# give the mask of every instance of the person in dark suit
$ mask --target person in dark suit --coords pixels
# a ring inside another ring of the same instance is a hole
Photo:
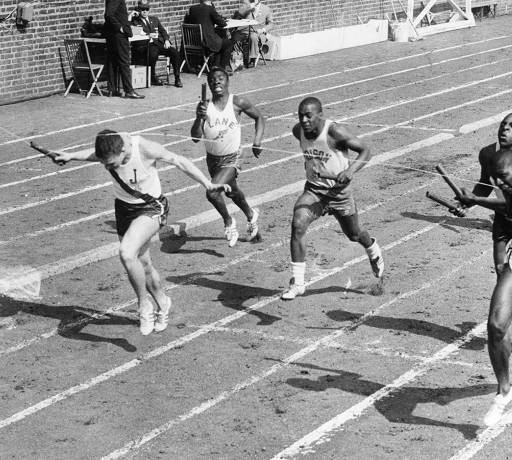
[[[214,57],[214,65],[219,66],[227,71],[231,75],[233,74],[230,66],[230,61],[233,44],[229,39],[223,38],[215,32],[215,25],[222,27],[226,27],[226,20],[217,11],[210,0],[199,0],[199,4],[191,6],[188,13],[185,17],[185,23],[192,24],[201,24],[205,49],[217,54]]]
[[[141,99],[145,97],[136,93],[133,88],[131,83],[130,60],[130,47],[128,38],[132,36],[125,0],[106,0],[105,7],[105,21],[104,34],[106,41],[108,64],[108,76],[110,95],[121,95],[117,88],[117,80],[118,74],[120,75],[126,98],[135,99]]]
[[[149,0],[139,0],[137,4],[136,12],[132,14],[131,25],[142,27],[144,33],[151,36],[149,46],[149,64],[151,68],[151,75],[152,85],[161,86],[162,82],[156,77],[155,67],[159,55],[163,55],[169,57],[173,68],[176,87],[183,87],[180,77],[180,66],[181,60],[178,52],[175,48],[171,46],[168,33],[162,25],[158,17],[149,15],[149,8],[150,10]],[[142,58],[146,63],[146,45],[135,48],[134,51],[139,54],[138,59]]]

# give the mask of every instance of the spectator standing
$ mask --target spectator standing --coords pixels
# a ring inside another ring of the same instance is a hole
[[[106,0],[105,5],[105,22],[104,33],[106,41],[108,66],[109,95],[121,95],[117,88],[117,81],[118,75],[120,75],[123,87],[125,93],[124,97],[132,99],[143,99],[145,96],[139,94],[134,91],[131,82],[130,59],[130,48],[129,39],[132,35],[132,31],[129,22],[128,14],[125,0]]]
[[[215,53],[214,60],[214,65],[226,70],[229,75],[233,74],[230,65],[230,61],[233,44],[229,39],[223,38],[215,32],[215,26],[223,28],[227,25],[226,19],[221,16],[217,11],[210,0],[199,0],[199,4],[191,6],[188,13],[185,17],[185,23],[194,24],[200,24],[202,28],[203,39],[205,48],[211,52]]]
[[[176,87],[183,87],[180,77],[180,57],[178,51],[171,45],[168,33],[161,23],[157,16],[149,15],[150,5],[148,0],[139,0],[137,4],[137,11],[131,15],[132,17],[131,21],[132,25],[142,27],[145,34],[150,35],[149,52],[149,64],[151,68],[151,77],[152,85],[161,86],[162,82],[156,77],[156,64],[159,55],[169,57],[174,73]],[[146,59],[146,46],[137,46],[137,53],[144,56],[144,63]]]

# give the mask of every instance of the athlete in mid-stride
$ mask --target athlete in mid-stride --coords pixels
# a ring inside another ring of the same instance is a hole
[[[481,169],[479,181],[473,188],[471,192],[462,187],[461,189],[462,195],[456,198],[467,208],[477,204],[478,197],[485,198],[490,196],[494,188],[495,193],[500,194],[500,190],[492,187],[491,170],[493,162],[499,152],[512,146],[512,131],[509,129],[512,124],[512,112],[503,118],[498,129],[498,141],[488,145],[481,149],[479,153],[479,161]],[[498,278],[505,268],[506,244],[512,237],[512,227],[505,216],[501,213],[495,212],[492,229],[493,251],[495,271]]]
[[[206,160],[208,169],[213,183],[222,183],[230,185],[231,191],[225,194],[244,212],[248,222],[247,230],[249,242],[258,236],[258,223],[259,211],[255,208],[251,208],[237,182],[237,177],[240,170],[241,127],[240,120],[243,112],[255,121],[255,131],[252,149],[254,155],[257,159],[261,152],[261,142],[264,131],[265,121],[259,110],[245,97],[229,94],[229,76],[224,69],[213,67],[208,76],[208,83],[212,96],[212,101],[201,101],[198,105],[196,111],[196,118],[191,129],[191,136],[197,143],[203,136],[207,153]],[[219,213],[224,221],[224,231],[229,247],[233,247],[239,238],[239,234],[235,219],[229,214],[221,190],[212,191],[208,190],[206,194],[208,199]]]
[[[354,174],[364,166],[371,156],[369,148],[363,142],[344,127],[324,117],[320,100],[315,97],[307,97],[300,103],[298,111],[299,122],[293,127],[293,135],[299,140],[301,149],[304,155],[306,174],[306,184],[302,194],[295,203],[292,224],[290,247],[291,251],[291,266],[292,276],[288,289],[280,296],[284,300],[291,300],[305,292],[306,245],[305,236],[309,225],[324,214],[331,214],[337,219],[345,235],[352,241],[361,244],[367,252],[374,275],[379,278],[383,276],[384,262],[381,250],[376,241],[368,232],[360,227],[351,184]],[[358,155],[355,160],[348,160],[348,150],[355,151]]]
[[[166,222],[169,207],[167,198],[163,195],[156,165],[157,160],[170,163],[209,190],[221,190],[229,192],[229,185],[221,184],[212,184],[190,160],[167,150],[161,145],[137,135],[131,135],[103,129],[96,137],[95,148],[72,152],[53,152],[55,163],[63,164],[73,160],[101,162],[112,176],[113,190],[115,198],[115,214],[117,231],[120,241],[119,256],[138,299],[141,335],[147,335],[154,331],[161,332],[167,328],[171,301],[161,286],[159,275],[152,263],[149,250],[150,240]],[[156,303],[156,312],[149,298],[148,291]]]
[[[490,183],[498,187],[503,192],[495,197],[481,196],[463,189],[463,203],[480,205],[496,212],[493,228],[494,252],[497,276],[497,281],[491,299],[487,326],[488,338],[488,350],[491,362],[498,384],[497,393],[483,420],[485,425],[492,426],[499,422],[506,408],[512,401],[512,394],[509,373],[510,357],[512,350],[512,275],[511,264],[512,242],[512,114],[506,116],[501,122],[498,132],[499,149],[489,147],[485,161]]]

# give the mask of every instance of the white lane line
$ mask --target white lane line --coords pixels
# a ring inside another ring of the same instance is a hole
[[[483,81],[479,80],[471,83],[427,95],[421,96],[378,108],[369,110],[365,112],[341,118],[335,121],[343,122],[395,108],[402,105],[426,98],[439,95],[449,91],[462,89],[472,85],[481,83]],[[360,135],[360,137],[384,132],[396,127],[406,125],[415,121],[431,117],[450,110],[454,110],[469,105],[481,102],[488,99],[497,97],[512,92],[512,90],[507,90],[502,92],[454,106],[434,112],[418,117],[367,133]],[[69,198],[73,193],[77,195],[91,190],[91,186],[77,191],[59,195],[45,199],[7,208],[0,211],[0,216],[42,205],[65,198]],[[266,143],[293,135],[289,132],[285,134],[264,139],[262,142]],[[99,188],[110,185],[110,181],[100,185],[92,186]],[[292,115],[289,113],[275,117],[277,118]],[[180,140],[167,145],[180,143],[185,141]],[[504,75],[491,77],[489,79],[500,78]],[[331,105],[338,102],[326,104]],[[84,166],[90,166],[89,163]],[[168,170],[173,167],[167,167]],[[161,171],[166,170],[163,167]]]
[[[359,99],[396,90],[410,86],[442,78],[446,78],[447,76],[465,72],[488,66],[494,66],[500,62],[505,61],[509,59],[503,59],[462,69],[436,76],[423,79],[392,87],[365,93],[345,99],[331,102],[324,104],[324,108],[344,103],[349,101],[352,102]],[[91,167],[98,165],[95,163],[87,163],[76,167],[67,168],[52,172],[0,185],[0,188],[5,188],[34,181],[61,174],[65,174],[69,172]],[[145,133],[151,136],[151,131],[153,131],[171,126],[175,126],[179,124],[188,123],[194,119],[188,119],[168,124],[160,125],[133,132],[132,134],[136,134]],[[267,118],[267,122],[271,120],[282,119],[288,119],[295,114],[290,112],[283,114]],[[183,143],[190,141],[190,137],[175,134],[174,136],[184,137],[185,139],[165,144],[163,145],[166,147]],[[62,149],[66,151],[76,149],[77,146],[73,146]],[[392,129],[398,125],[385,125],[386,128]],[[421,129],[416,127],[402,126],[409,129]],[[255,104],[258,106],[267,104],[267,102]],[[358,116],[352,116],[348,119],[358,118]],[[316,92],[324,91],[322,88]],[[12,208],[6,208],[11,212]],[[110,182],[104,184],[106,187]],[[164,167],[161,171],[167,170]],[[16,209],[20,209],[19,205]],[[294,98],[294,95],[289,98]],[[247,123],[242,126],[247,126]]]
[[[487,53],[486,51],[461,56],[444,60],[438,62],[425,64],[418,66],[375,76],[369,77],[362,79],[328,87],[322,88],[315,88],[314,92],[317,94],[323,92],[344,88],[358,84],[365,83],[385,78],[418,70],[432,67],[454,61]],[[270,101],[264,101],[258,104],[259,105],[276,103],[291,100],[299,97],[303,97],[311,94],[311,90],[300,94],[293,95]],[[500,51],[512,47],[512,44],[498,48],[488,51]]]
[[[47,264],[35,268],[40,274],[42,280],[59,275],[80,267],[116,256],[118,254],[119,242],[117,241]],[[424,140],[419,141],[397,149],[374,156],[367,167],[377,165],[420,149],[434,145],[454,137],[451,133],[440,133]],[[304,187],[304,179],[250,198],[247,201],[254,206],[278,199],[291,194],[299,192]],[[185,224],[187,229],[191,229],[219,219],[218,211],[212,209],[179,221]],[[229,203],[228,209],[231,214],[240,211],[233,203]],[[157,234],[154,239],[159,239]]]
[[[369,68],[385,64],[398,62],[412,58],[429,56],[438,53],[449,51],[456,49],[462,48],[466,46],[465,44],[458,45],[432,50],[425,52],[412,55],[405,56],[375,63],[363,65],[345,70],[344,72],[350,72]],[[471,45],[486,43],[492,41],[497,40],[506,39],[511,37],[511,35],[502,35],[500,36],[494,37],[473,42],[471,42]]]
[[[0,349],[0,356],[15,352],[25,348],[42,340],[50,338],[60,333],[80,326],[84,326],[93,320],[107,317],[111,314],[118,312],[135,304],[138,299],[134,298],[130,300],[112,307],[105,311],[96,313],[75,322],[72,322],[49,331],[4,349]],[[175,284],[164,288],[169,293],[172,289],[192,283],[198,278],[204,276],[204,273],[218,272],[252,259],[255,256],[263,254],[280,247],[289,242],[289,237],[278,239],[275,243],[262,249],[247,253],[239,258],[235,258],[224,264],[214,266],[197,275],[193,275],[186,279],[180,284]],[[360,216],[371,211],[424,189],[439,181],[439,177],[420,185],[409,189],[401,193],[369,205],[359,211]],[[327,221],[315,223],[308,230],[308,232],[314,232],[331,226],[334,222],[328,219]],[[470,167],[464,168],[457,173],[461,174],[472,169],[476,165],[471,165]]]
[[[450,460],[469,460],[488,444],[495,440],[499,436],[508,428],[512,425],[512,410],[508,410],[496,425],[487,428],[482,432],[478,434],[477,438],[470,442],[463,448],[450,458]]]
[[[447,272],[440,277],[425,283],[420,287],[399,295],[375,308],[358,319],[328,335],[317,340],[308,346],[289,356],[260,374],[255,375],[195,407],[186,413],[161,425],[103,457],[102,460],[111,460],[120,458],[138,449],[155,438],[165,433],[178,424],[204,412],[241,391],[265,379],[325,345],[352,331],[359,325],[382,310],[404,299],[412,297],[426,289],[436,287],[468,266],[464,263]],[[484,323],[462,337],[416,366],[411,371],[395,381],[399,387],[411,380],[404,376],[412,375],[416,371],[414,378],[427,371],[431,365],[457,351],[461,346],[469,341],[479,332],[483,331],[485,327]],[[405,236],[385,247],[388,250],[437,227],[439,224],[425,227],[419,231]],[[336,273],[353,264],[366,259],[366,256],[355,259],[325,274],[319,275],[309,282],[308,286]],[[274,296],[258,303],[258,309],[280,298],[279,296]],[[208,326],[209,328],[223,326],[227,323],[221,320]],[[481,259],[483,254],[470,260],[469,265]],[[239,312],[240,317],[247,313]]]
[[[160,356],[170,350],[181,347],[187,343],[210,332],[215,328],[227,325],[247,315],[252,311],[258,310],[280,299],[280,294],[266,298],[244,309],[206,325],[195,331],[148,352],[139,357],[81,383],[14,414],[0,421],[0,429],[4,428],[46,408],[75,394],[89,389],[113,377],[120,375],[150,359]],[[309,286],[359,263],[367,260],[367,255],[354,258],[340,266],[321,274],[317,275],[307,282],[305,286]],[[383,250],[388,251],[413,239],[425,234],[438,227],[440,223],[429,225],[406,235],[382,247]],[[384,304],[371,312],[364,315],[350,324],[359,324],[386,306],[394,304],[400,299],[422,290],[421,286],[410,293],[403,294]],[[458,268],[449,272],[442,277],[436,280],[436,284],[449,277],[449,273],[454,273],[468,265],[468,260]],[[322,339],[304,350],[314,351],[326,339]],[[342,333],[339,331],[327,337],[337,337],[345,332],[346,327]],[[254,383],[262,379],[256,376]],[[161,434],[160,430],[157,435]]]
[[[464,125],[459,128],[459,132],[462,134],[468,134],[493,124],[501,122],[504,117],[511,114],[512,110],[509,109],[493,116],[470,123]]]
[[[443,348],[430,357],[426,358],[407,372],[403,374],[392,382],[366,398],[359,403],[346,410],[322,425],[273,457],[272,460],[281,460],[293,458],[301,454],[314,453],[315,446],[329,442],[332,436],[348,421],[359,418],[366,410],[374,406],[376,402],[389,396],[393,393],[399,391],[402,387],[426,373],[433,364],[445,359],[452,354],[457,352],[461,347],[476,337],[480,337],[485,333],[486,327],[486,322],[482,322],[465,335],[452,343]]]
[[[112,121],[116,121],[141,116],[145,117],[150,114],[170,110],[174,110],[191,105],[196,104],[197,100],[183,104],[131,114],[123,116],[80,125],[77,125],[31,136],[21,137],[15,140],[1,142],[0,146],[8,145],[20,142],[26,142],[34,139],[70,131],[103,124]],[[343,72],[348,72],[385,64],[397,62],[399,60],[413,59],[422,56],[451,50],[497,40],[508,38],[511,35],[503,35],[487,39],[464,43],[460,45],[437,49],[433,51],[389,60],[344,70]],[[296,84],[296,81],[291,81],[265,87],[257,88],[243,92],[239,94],[248,94],[266,90],[283,86],[283,87]],[[321,75],[312,77],[316,79],[322,77]],[[332,76],[329,72],[325,77]]]
[[[455,60],[462,59],[490,52],[507,48],[512,45],[505,46],[470,54],[445,60],[438,62],[402,70],[365,79],[359,80],[325,89],[316,89],[316,92],[330,90],[340,88],[347,85],[353,85],[358,83],[386,77],[423,68],[446,63]],[[133,132],[131,134],[148,132],[157,129],[161,129],[186,123],[190,123],[194,118],[174,122],[147,128]],[[4,163],[0,163],[0,167],[6,165],[16,163],[38,157],[42,157],[42,155],[37,155],[9,161]],[[258,89],[242,92],[239,94],[248,94],[253,92],[260,91],[283,86],[287,86],[291,83],[286,83]],[[258,106],[266,105],[296,97],[301,97],[301,94],[295,96],[291,96],[284,99],[272,100],[255,104]],[[168,108],[158,109],[158,111],[181,107],[196,103],[192,102],[184,105]],[[473,67],[476,68],[494,64],[490,62]],[[94,122],[92,125],[100,123],[107,123],[113,120],[106,120],[102,122]],[[65,148],[66,150],[77,147],[77,146]],[[43,135],[32,136],[35,137],[42,137]],[[342,71],[345,72],[351,70],[349,69]],[[425,78],[425,81],[430,80]],[[326,74],[328,77],[330,74]],[[414,83],[422,82],[420,81]]]
[[[379,348],[368,346],[356,346],[338,343],[334,341],[328,343],[324,343],[321,347],[330,349],[334,349],[353,352],[360,352],[379,356],[400,358],[411,361],[419,362],[425,360],[425,356],[409,354],[401,350],[395,350],[387,348]],[[211,332],[220,332],[248,337],[255,339],[259,338],[267,341],[271,341],[293,343],[303,345],[310,345],[318,339],[270,334],[264,331],[252,329],[225,327],[217,327]],[[465,367],[474,367],[473,363],[463,361],[451,360],[445,360],[443,363],[447,365],[455,365]],[[196,325],[188,324],[187,327],[192,328],[200,328],[200,325]]]

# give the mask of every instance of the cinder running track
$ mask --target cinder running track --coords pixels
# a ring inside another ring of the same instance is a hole
[[[503,17],[478,23],[476,28],[436,35],[416,43],[384,43],[300,59],[270,63],[232,77],[231,92],[247,95],[268,118],[263,153],[257,161],[246,147],[240,183],[250,201],[261,209],[262,243],[241,242],[229,250],[223,236],[222,223],[205,198],[204,190],[174,169],[162,164],[161,181],[172,202],[171,224],[152,245],[152,257],[173,300],[172,323],[164,333],[142,337],[138,331],[134,296],[118,258],[109,176],[100,165],[75,163],[59,168],[27,147],[30,139],[54,149],[89,148],[97,131],[106,128],[141,133],[194,160],[205,171],[203,146],[187,139],[203,80],[185,74],[183,91],[172,87],[152,88],[141,103],[112,98],[55,97],[3,107],[0,116],[0,251],[3,267],[29,267],[39,270],[43,279],[40,300],[32,303],[0,298],[0,459],[287,459],[420,458],[431,459],[508,458],[512,436],[512,413],[492,430],[484,430],[481,421],[495,393],[495,380],[487,357],[485,323],[494,280],[490,212],[473,208],[466,218],[456,218],[424,197],[427,190],[451,197],[451,192],[435,173],[434,165],[442,163],[459,184],[471,188],[479,173],[477,150],[495,140],[498,123],[509,110],[512,93],[512,50],[511,19]],[[327,116],[347,126],[370,144],[375,158],[356,176],[355,185],[361,220],[383,247],[387,267],[383,292],[379,292],[363,249],[344,238],[332,217],[319,220],[308,232],[307,294],[289,303],[278,299],[289,280],[289,234],[293,204],[304,184],[304,168],[297,142],[290,136],[299,101],[308,94],[321,98]],[[246,117],[243,132],[246,145],[252,142],[253,127]],[[245,218],[236,214],[240,230],[245,230]]]

